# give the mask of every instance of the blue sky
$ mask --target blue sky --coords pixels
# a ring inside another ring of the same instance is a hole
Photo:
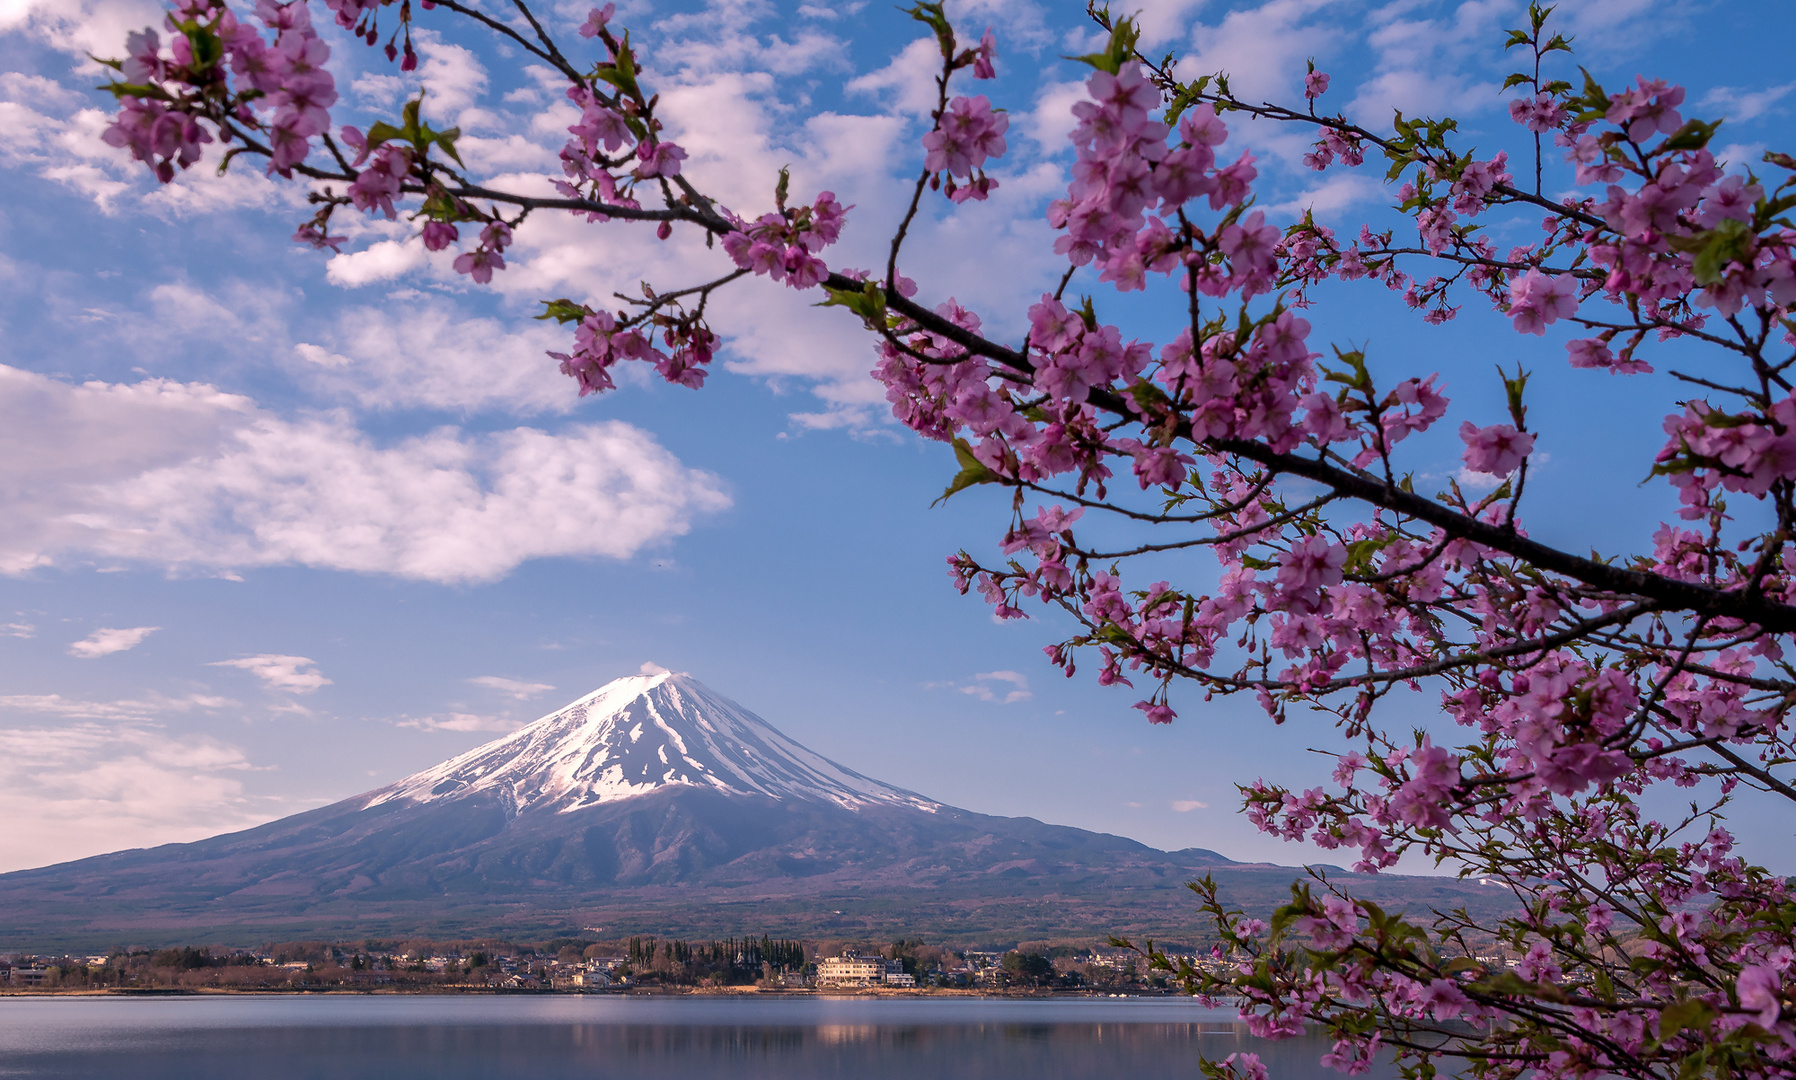
[[[891,423],[854,320],[754,282],[721,299],[714,325],[730,337],[721,370],[701,393],[636,380],[583,402],[542,354],[563,338],[530,317],[535,299],[690,280],[715,256],[638,231],[531,222],[492,289],[472,288],[384,221],[354,224],[344,256],[324,258],[285,239],[306,213],[296,187],[200,167],[164,189],[96,138],[104,120],[87,51],[114,55],[156,7],[133,0],[0,0],[0,282],[0,492],[0,810],[0,871],[241,827],[372,788],[461,751],[649,662],[687,671],[843,764],[961,806],[1290,863],[1314,854],[1261,838],[1234,814],[1234,781],[1319,779],[1322,729],[1268,726],[1249,703],[1188,704],[1172,727],[1149,728],[1127,692],[1059,678],[1040,655],[1054,622],[999,624],[948,586],[943,557],[964,545],[989,553],[1007,518],[1003,499],[976,490],[931,509],[954,464]],[[744,212],[762,209],[779,165],[791,163],[797,192],[831,188],[858,207],[832,266],[877,262],[903,176],[915,170],[930,46],[889,6],[726,3],[622,3],[618,21],[644,43],[692,175]],[[1657,446],[1669,384],[1565,369],[1561,338],[1520,338],[1475,305],[1450,326],[1424,329],[1377,289],[1319,294],[1314,341],[1369,344],[1378,371],[1443,375],[1456,404],[1449,424],[1407,446],[1424,477],[1454,472],[1461,415],[1489,422],[1500,407],[1493,363],[1536,368],[1542,460],[1528,522],[1536,535],[1612,551],[1636,551],[1670,503],[1662,487],[1637,487]],[[1335,76],[1330,101],[1369,121],[1391,109],[1458,115],[1468,143],[1519,147],[1503,109],[1501,29],[1519,23],[1519,2],[1142,2],[1149,46],[1192,53],[1195,70],[1230,69],[1241,93],[1289,97],[1310,55]],[[1006,333],[1055,271],[1041,207],[1065,182],[1064,117],[1081,73],[1058,56],[1090,48],[1081,5],[984,0],[949,6],[966,29],[997,28],[1002,79],[980,86],[1014,117],[998,195],[953,217],[932,205],[905,266],[933,300],[956,295]],[[1788,130],[1796,88],[1778,54],[1796,23],[1788,4],[1597,1],[1562,5],[1592,71],[1611,85],[1645,71],[1687,84],[1694,115],[1730,115],[1723,155],[1744,162]],[[553,111],[559,91],[460,29],[421,37],[428,108],[468,132],[460,148],[479,172],[514,177],[551,168],[567,120]],[[1304,173],[1289,132],[1239,130],[1263,161],[1262,206],[1351,228],[1384,212],[1371,176]],[[343,122],[379,119],[417,86],[344,37],[333,37]],[[1164,339],[1165,311],[1153,294],[1108,308],[1141,337]],[[1787,850],[1787,829],[1748,827],[1761,858]],[[584,6],[547,3],[569,40]],[[1207,576],[1203,556],[1167,570]],[[1398,704],[1425,722],[1430,699]]]

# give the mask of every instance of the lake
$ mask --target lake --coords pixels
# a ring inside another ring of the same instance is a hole
[[[1261,1053],[1275,1080],[1304,1080],[1341,1075],[1316,1063],[1328,1045],[1318,1037],[1271,1043],[1252,1037],[1228,1009],[1207,1009],[1180,998],[1099,999],[529,996],[317,996],[150,998],[0,998],[0,1077],[160,1080],[439,1080],[661,1078],[742,1080],[1028,1078],[1199,1077],[1198,1054],[1218,1059],[1244,1049]]]

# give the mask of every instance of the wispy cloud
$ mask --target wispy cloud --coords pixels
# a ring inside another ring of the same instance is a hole
[[[529,699],[556,688],[551,684],[531,682],[490,675],[469,678],[467,682],[504,693],[520,701]]]
[[[1756,91],[1749,91],[1744,88],[1726,87],[1715,87],[1704,94],[1699,103],[1703,108],[1717,111],[1730,120],[1741,122],[1752,120],[1772,109],[1776,104],[1796,90],[1796,81]]]
[[[1030,700],[1032,696],[1026,676],[1012,670],[999,670],[975,675],[972,681],[956,685],[959,691],[982,701],[1010,704]]]
[[[1184,813],[1202,809],[1207,809],[1209,804],[1200,800],[1189,799],[1185,800],[1175,800],[1170,803],[1171,807],[1175,812]]]
[[[491,716],[452,712],[444,714],[402,719],[395,722],[395,726],[433,732],[443,731],[454,732],[487,732],[508,733],[522,727],[525,722],[505,716]]]
[[[36,630],[35,625],[24,623],[9,623],[0,625],[0,637],[31,638],[35,636]]]
[[[0,820],[31,823],[29,828],[0,830],[0,872],[60,862],[120,849],[191,840],[258,823],[300,808],[247,794],[239,777],[256,768],[238,748],[205,736],[169,734],[153,724],[87,722],[44,728],[0,728],[0,757],[9,763],[8,783],[0,787]]]
[[[132,649],[161,627],[150,626],[130,628],[101,628],[96,630],[85,639],[72,643],[67,651],[78,658],[95,658]]]
[[[315,661],[305,657],[277,654],[261,654],[230,660],[212,662],[210,666],[232,667],[247,671],[259,678],[271,689],[303,694],[311,693],[333,682],[316,669]]]
[[[29,716],[97,720],[149,720],[169,714],[183,714],[198,710],[214,710],[238,704],[231,699],[217,695],[194,694],[173,698],[151,693],[137,699],[97,701],[66,697],[59,693],[0,695],[0,712],[17,713]]]

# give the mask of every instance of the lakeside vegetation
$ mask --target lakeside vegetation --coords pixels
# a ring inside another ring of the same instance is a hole
[[[687,992],[713,990],[802,992],[818,989],[817,960],[848,953],[880,958],[915,981],[916,989],[869,988],[870,992],[1140,992],[1166,989],[1167,981],[1129,953],[1094,939],[991,942],[966,945],[917,940],[726,938],[697,942],[641,935],[614,941],[565,936],[542,941],[390,939],[270,942],[257,949],[225,949],[195,944],[153,949],[120,947],[100,956],[0,956],[0,992],[23,994],[198,992]]]

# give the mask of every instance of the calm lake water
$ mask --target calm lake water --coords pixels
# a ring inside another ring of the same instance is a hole
[[[0,999],[0,1077],[160,1080],[461,1080],[595,1078],[738,1080],[1028,1078],[1199,1077],[1199,1053],[1218,1059],[1241,1049],[1260,1052],[1275,1080],[1339,1077],[1316,1064],[1327,1044],[1313,1038],[1271,1044],[1251,1037],[1230,1011],[1205,1009],[1186,999],[990,999],[539,997],[283,996],[277,997]]]

